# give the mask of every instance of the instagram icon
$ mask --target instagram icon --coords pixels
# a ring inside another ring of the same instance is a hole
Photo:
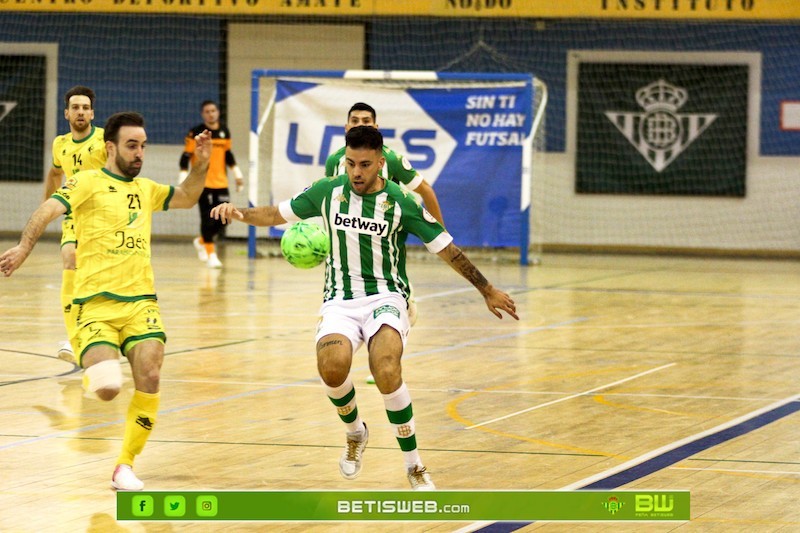
[[[196,504],[196,512],[198,517],[212,517],[217,515],[218,511],[218,501],[216,496],[212,495],[202,495],[197,497]]]

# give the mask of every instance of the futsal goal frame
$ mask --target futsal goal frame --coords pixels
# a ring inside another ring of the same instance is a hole
[[[547,87],[530,73],[486,73],[410,71],[354,70],[317,70],[253,69],[251,79],[251,99],[249,153],[249,176],[248,199],[251,206],[257,205],[266,196],[260,187],[267,181],[270,188],[275,170],[264,171],[265,159],[275,160],[273,148],[267,139],[275,135],[269,128],[275,128],[274,114],[277,103],[275,86],[281,79],[305,82],[352,84],[354,94],[358,95],[358,87],[367,84],[377,87],[393,87],[397,90],[424,87],[434,90],[441,89],[443,96],[454,88],[482,88],[518,86],[530,99],[531,106],[526,110],[524,125],[519,126],[523,133],[520,139],[518,213],[510,213],[516,227],[511,228],[503,221],[498,221],[498,235],[506,231],[518,235],[518,240],[510,246],[519,247],[519,264],[529,265],[531,248],[531,184],[534,172],[534,150],[543,150],[543,121],[547,100]],[[256,247],[256,227],[248,228],[248,256],[253,259],[258,255]],[[335,124],[343,124],[347,109],[341,109]],[[273,196],[271,189],[267,201],[273,203],[287,198]],[[446,219],[461,215],[452,209],[444,212]],[[477,244],[483,248],[501,247],[490,244]],[[471,117],[467,116],[465,127],[469,126]],[[456,233],[456,242],[462,243]],[[360,101],[355,95],[352,101]],[[263,175],[269,174],[268,181]],[[423,175],[427,178],[427,170]]]

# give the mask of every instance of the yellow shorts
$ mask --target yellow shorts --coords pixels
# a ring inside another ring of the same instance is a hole
[[[60,246],[62,247],[66,244],[70,243],[77,244],[77,240],[75,231],[74,226],[74,221],[71,215],[67,215],[62,222],[62,234]]]
[[[129,302],[118,301],[102,297],[95,297],[88,301],[78,305],[75,334],[71,341],[79,356],[79,363],[88,349],[99,344],[105,344],[120,350],[124,356],[138,343],[145,340],[157,340],[165,344],[166,336],[162,323],[157,301],[148,299]]]

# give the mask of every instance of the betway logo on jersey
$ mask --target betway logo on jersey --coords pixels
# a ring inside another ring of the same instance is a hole
[[[354,231],[363,234],[385,237],[388,235],[388,222],[346,214],[336,212],[334,215],[332,222],[333,229],[347,231]]]

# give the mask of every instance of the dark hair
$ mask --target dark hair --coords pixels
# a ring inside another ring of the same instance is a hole
[[[139,113],[131,111],[117,113],[109,117],[104,127],[104,141],[110,141],[117,144],[119,135],[119,130],[124,126],[134,126],[143,127],[145,126],[144,117]]]
[[[353,111],[365,111],[369,112],[372,116],[374,122],[376,119],[376,113],[375,109],[371,106],[367,104],[362,102],[358,102],[353,105],[348,112],[348,121],[350,116]]]
[[[345,136],[346,146],[355,149],[361,149],[365,148],[374,150],[381,151],[383,146],[383,137],[380,131],[373,127],[369,126],[357,126],[350,129]]]
[[[91,88],[84,86],[77,85],[73,87],[66,92],[64,99],[65,109],[68,109],[70,104],[69,105],[70,98],[77,95],[86,96],[90,99],[90,103],[92,110],[94,106],[96,96],[95,93]]]
[[[212,100],[205,100],[201,103],[200,107],[201,113],[207,105],[214,105],[219,111],[219,106],[216,101]]]

